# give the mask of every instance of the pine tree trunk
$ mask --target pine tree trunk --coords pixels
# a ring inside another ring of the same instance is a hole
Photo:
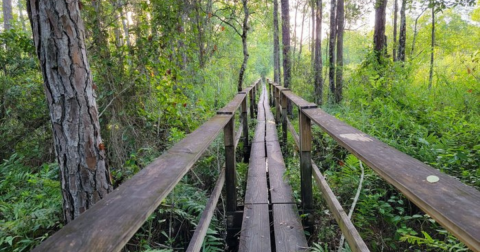
[[[395,0],[394,3],[394,22],[393,29],[394,27],[393,34],[393,61],[398,61],[396,53],[397,47],[397,24],[398,4],[398,0]]]
[[[315,39],[315,48],[314,55],[315,53],[314,72],[314,76],[315,98],[315,103],[322,105],[323,103],[323,90],[322,67],[321,39],[321,35],[322,13],[322,0],[316,0],[316,21],[315,28],[316,26]]]
[[[282,28],[282,33],[283,55],[283,67],[284,83],[284,87],[288,88],[291,84],[291,66],[290,43],[290,34],[289,11],[289,0],[281,0],[281,6]],[[287,108],[287,113],[292,116],[292,107],[289,101]]]
[[[344,23],[345,19],[344,4],[344,0],[338,0],[337,5],[337,48],[336,47],[337,54],[336,63],[337,61],[336,72],[336,76],[335,97],[335,103],[339,103],[342,99],[343,95],[343,47]]]
[[[330,89],[329,96],[329,101],[332,102],[334,101],[335,87],[335,50],[336,42],[335,44],[336,34],[336,0],[331,0],[330,19],[330,30],[329,51],[329,85]]]
[[[374,50],[378,61],[380,62],[381,56],[382,58],[385,54],[385,50],[386,40],[385,32],[386,12],[387,0],[376,0],[375,7],[375,17],[374,40]]]
[[[3,10],[4,24],[4,29],[6,30],[10,30],[12,27],[12,22],[13,18],[12,11],[12,4],[11,0],[3,0],[2,3]]]
[[[301,58],[302,51],[303,47],[303,43],[304,27],[306,17],[306,13],[308,4],[308,2],[306,2],[303,9],[303,15],[301,29],[300,39],[299,46],[298,58],[298,62],[300,62]]]
[[[249,12],[247,4],[248,4],[248,0],[242,0],[243,7],[244,13],[244,17],[242,27],[242,38],[243,54],[244,58],[242,64],[239,74],[238,86],[237,90],[240,92],[242,90],[242,86],[249,56],[248,51],[247,42],[248,28],[248,24]]]
[[[400,13],[401,18],[400,25],[400,34],[399,41],[398,56],[397,54],[398,60],[405,62],[406,58],[406,6],[407,2],[406,0],[402,0],[402,5]]]
[[[432,88],[433,78],[434,57],[435,41],[435,9],[433,3],[431,8],[432,12],[432,20],[431,39],[431,55],[430,64],[429,83],[428,88],[430,89]]]
[[[29,0],[26,5],[32,25],[32,32],[44,80],[44,86],[51,118],[57,160],[60,170],[63,199],[64,218],[66,222],[71,221],[104,197],[112,190],[105,158],[105,150],[100,133],[100,128],[94,88],[92,82],[92,75],[87,60],[84,37],[85,33],[84,25],[79,12],[78,1],[56,0]]]
[[[274,9],[273,13],[274,31],[273,33],[274,37],[274,82],[280,85],[281,85],[280,70],[281,72],[280,65],[280,53],[279,32],[278,11],[278,0],[274,0]]]
[[[203,37],[203,27],[202,22],[200,18],[200,8],[201,2],[202,1],[198,0],[195,3],[195,7],[197,31],[197,41],[199,53],[199,64],[200,68],[203,68],[204,66],[204,56],[205,50],[204,52]]]
[[[311,23],[312,28],[311,33],[311,58],[312,66],[314,66],[315,58],[314,53],[315,55],[315,29],[316,31],[315,22],[316,4],[316,0],[311,0],[311,14],[312,18]]]

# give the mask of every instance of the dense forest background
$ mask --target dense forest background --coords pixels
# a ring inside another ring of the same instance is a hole
[[[250,0],[186,0],[118,0],[100,1],[79,1],[79,6],[86,29],[86,48],[96,92],[101,129],[114,188],[126,180],[213,115],[228,102],[242,85],[247,86],[260,77],[273,79],[285,85],[285,69],[277,73],[274,68],[288,56],[291,73],[290,88],[305,99],[321,103],[324,110],[366,133],[478,189],[480,183],[480,1],[402,1],[344,0],[321,1],[303,0],[289,1],[289,18],[285,19],[284,0],[278,18],[279,25],[288,24],[287,34],[279,28],[279,63],[274,58],[274,1]],[[35,49],[25,1],[2,0],[0,46],[0,251],[28,251],[61,227],[63,223],[59,173],[42,76]],[[352,219],[371,251],[469,251],[465,246],[370,170],[361,168],[357,159],[316,128],[314,157],[345,209],[349,209],[360,178],[364,172],[363,188]],[[219,170],[223,140],[219,138],[192,171],[187,175],[129,243],[124,251],[182,251],[188,243]],[[313,252],[337,250],[341,232],[319,195],[315,195],[317,228],[309,237]],[[220,206],[205,240],[204,251],[225,251],[223,210]],[[384,2],[386,9],[385,42],[380,57],[374,49],[375,12]],[[337,27],[330,27],[339,20],[331,17],[338,10],[331,7],[344,3],[342,63],[335,51]],[[286,157],[291,185],[299,191],[298,160],[293,152]],[[404,60],[399,52],[403,8],[405,25]],[[291,50],[285,54],[283,40],[287,36]],[[330,73],[334,68],[343,70],[340,79]],[[239,173],[245,172],[247,164],[238,163]],[[322,35],[316,44],[316,34]]]

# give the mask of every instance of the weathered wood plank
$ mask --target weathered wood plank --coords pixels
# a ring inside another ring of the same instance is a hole
[[[301,188],[302,206],[304,211],[312,210],[313,204],[312,179],[311,150],[312,144],[311,121],[303,112],[304,111],[299,109],[299,127],[300,147],[299,145],[300,153],[300,162],[301,184]]]
[[[291,187],[284,177],[284,174],[286,170],[284,160],[281,151],[280,146],[278,141],[271,142],[267,142],[268,164],[269,177],[270,185],[271,203],[274,204],[281,203],[279,204],[290,203],[295,203],[292,193]]]
[[[314,103],[309,102],[305,100],[300,97],[295,95],[292,91],[286,90],[287,91],[283,91],[283,94],[298,107],[302,109],[315,108],[319,107]]]
[[[242,226],[242,230],[240,238],[239,248],[239,252],[252,252],[256,251],[260,252],[267,252],[271,251],[270,226],[269,213],[268,204],[255,204],[253,205],[245,205]]]
[[[245,197],[245,205],[252,204],[267,204],[269,203],[268,198],[268,193],[267,178],[265,172],[263,176],[260,175],[256,176],[248,176],[247,181],[247,185]]]
[[[318,167],[314,164],[312,164],[313,168],[313,174],[315,179],[318,186],[322,192],[322,196],[326,201],[329,208],[332,212],[336,220],[350,247],[353,252],[365,252],[369,250],[365,243],[361,237],[353,224],[347,215],[323,176],[320,171]]]
[[[209,226],[218,202],[223,186],[225,182],[225,169],[222,169],[220,173],[217,181],[215,186],[199,221],[192,238],[186,251],[189,252],[198,252],[202,249],[202,245]]]
[[[305,110],[305,114],[340,144],[378,173],[381,177],[394,186],[415,204],[463,242],[471,249],[475,251],[480,251],[480,192],[473,188],[462,183],[456,179],[437,170],[403,153],[348,125],[319,109]],[[426,178],[432,175],[439,177],[439,182],[433,183],[428,182]]]
[[[225,150],[226,184],[226,206],[227,212],[233,212],[237,210],[237,201],[236,178],[236,154],[234,130],[235,124],[235,118],[233,115],[230,120],[224,128],[224,142]]]
[[[37,247],[33,251],[119,251],[135,233],[179,181],[200,157],[227,123],[231,117],[226,115],[217,115],[196,130],[174,146],[171,150],[164,154],[119,187],[87,211],[58,231]]]
[[[239,93],[232,99],[233,100],[226,105],[226,106],[221,109],[217,111],[217,114],[224,114],[233,115],[237,110],[240,106],[243,100],[245,99],[246,95],[245,93]]]
[[[275,247],[277,252],[307,251],[308,251],[308,245],[305,236],[303,228],[298,215],[298,211],[295,204],[273,204],[273,221],[275,241]]]

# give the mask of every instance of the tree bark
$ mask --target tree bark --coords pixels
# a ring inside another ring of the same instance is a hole
[[[398,54],[397,56],[399,61],[405,62],[406,58],[406,6],[407,2],[406,0],[402,0],[402,5],[400,13],[401,18],[400,25],[400,34],[399,41]]]
[[[315,103],[322,105],[323,103],[323,90],[322,67],[321,38],[321,34],[322,12],[322,0],[316,0],[316,19],[315,17],[316,22],[315,27],[316,27],[315,38],[315,48],[314,55],[315,53],[314,70],[314,76],[315,98]]]
[[[63,199],[63,209],[65,222],[69,222],[103,198],[112,188],[105,157],[105,150],[100,133],[100,128],[92,76],[87,59],[85,45],[85,28],[79,12],[78,1],[56,0],[28,0],[27,8],[32,27],[32,31],[44,81],[44,86],[51,119],[57,160],[60,170]]]
[[[393,29],[394,27],[393,34],[393,61],[397,61],[398,60],[396,56],[397,44],[397,23],[398,5],[398,0],[395,0],[394,3],[394,22]]]
[[[311,42],[312,40],[311,47],[311,60],[312,66],[314,66],[315,58],[315,32],[316,28],[315,26],[316,0],[311,0],[311,14],[312,18],[311,23],[312,28],[311,33]]]
[[[248,27],[249,10],[248,9],[248,0],[242,0],[244,15],[244,17],[242,27],[242,32],[241,39],[242,37],[243,55],[244,57],[242,65],[240,69],[239,76],[238,85],[237,89],[239,93],[242,89],[242,86],[249,56],[248,51],[247,43]]]
[[[302,51],[303,47],[303,43],[304,25],[306,17],[306,13],[308,4],[308,2],[306,2],[303,9],[303,13],[301,29],[300,39],[299,46],[298,58],[298,62],[300,62],[301,58]]]
[[[416,40],[417,34],[418,33],[417,28],[418,20],[428,8],[425,9],[419,14],[415,20],[414,29],[414,33],[413,37],[412,46],[411,54],[413,54],[414,53]]]
[[[12,22],[13,18],[12,11],[12,4],[11,0],[3,0],[2,3],[3,10],[4,24],[4,30],[10,30],[12,27]]]
[[[385,49],[386,41],[385,32],[386,12],[387,0],[376,0],[375,7],[375,17],[374,40],[374,49],[378,62],[380,62],[381,56],[382,58],[385,54]]]
[[[282,33],[283,55],[283,67],[284,83],[284,87],[288,88],[291,84],[291,66],[290,43],[290,34],[289,11],[289,0],[281,0],[281,6],[282,28]],[[287,113],[292,116],[292,107],[290,101],[287,106]]]
[[[199,64],[200,68],[203,68],[204,66],[204,56],[205,52],[203,43],[203,27],[202,22],[200,16],[200,8],[201,2],[202,1],[198,0],[195,3],[195,7],[197,31],[197,37],[198,41],[197,41],[199,53]]]
[[[334,101],[335,87],[335,50],[336,42],[335,44],[336,34],[336,0],[331,0],[330,19],[330,31],[329,52],[329,85],[330,89],[329,96],[329,101],[332,102]]]
[[[338,103],[342,100],[343,94],[343,45],[344,25],[345,19],[344,4],[344,0],[338,0],[337,5],[337,48],[336,47],[337,56],[336,60],[337,64],[336,68],[335,99],[335,103]]]
[[[278,0],[274,0],[274,9],[273,14],[274,30],[273,34],[274,36],[274,82],[280,85],[281,85],[281,81],[280,74],[281,71],[280,66],[280,53],[279,32],[278,11]]]
[[[431,40],[431,55],[430,64],[429,83],[428,88],[431,89],[433,80],[433,74],[434,58],[435,40],[435,6],[433,2],[433,0],[431,0],[432,4],[431,11],[432,15],[432,19]]]

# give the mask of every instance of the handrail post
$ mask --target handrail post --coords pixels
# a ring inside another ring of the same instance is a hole
[[[312,143],[311,120],[303,113],[302,108],[299,107],[299,118],[300,152],[300,161],[301,183],[301,196],[303,209],[305,213],[309,213],[313,207],[312,182],[312,172],[311,153]]]
[[[256,99],[257,87],[258,83],[257,82],[254,86],[253,91],[253,103],[256,104]],[[258,112],[257,111],[258,107],[257,109],[257,106],[255,106],[253,107],[254,115],[255,116],[256,116]]]
[[[280,106],[281,108],[280,94],[280,90],[277,88],[275,88],[275,96],[276,106],[275,120],[277,124],[280,123],[281,117],[281,111]]]
[[[271,82],[268,78],[267,80],[268,96],[269,101],[269,105],[272,106],[272,101],[271,90],[272,92]]]
[[[248,135],[249,137],[248,128],[248,124],[247,105],[247,101],[246,96],[245,98],[242,102],[241,109],[241,114],[243,122],[243,146],[244,158],[244,162],[248,162],[249,158],[249,146]]]
[[[283,93],[283,91],[285,91],[289,89],[285,89],[280,93],[280,97],[282,110],[281,115],[282,113],[282,141],[283,139],[282,146],[285,147],[286,147],[287,139],[287,98]]]
[[[235,115],[233,114],[230,120],[224,128],[224,140],[225,150],[226,184],[227,201],[226,204],[227,212],[232,212],[236,211],[237,207],[236,179],[235,174],[236,162],[235,158],[236,154],[235,145]]]
[[[254,115],[254,107],[253,92],[253,86],[249,91],[250,107],[250,116],[253,120],[255,118]]]
[[[270,106],[274,107],[276,106],[275,95],[276,89],[276,85],[273,83],[271,83],[272,91],[272,105]]]

